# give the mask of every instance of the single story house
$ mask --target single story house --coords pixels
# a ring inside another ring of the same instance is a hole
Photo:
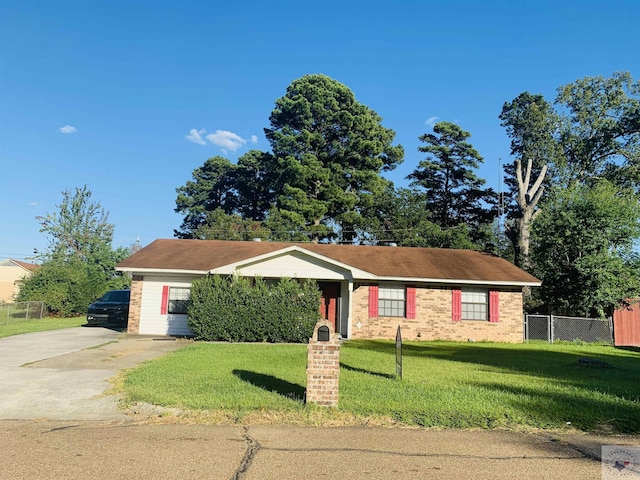
[[[24,279],[32,274],[38,267],[38,265],[12,259],[0,260],[0,303],[9,303],[14,302]]]
[[[118,264],[115,269],[132,274],[131,300],[128,323],[129,333],[137,334],[189,335],[185,303],[193,280],[208,274],[234,274],[251,277],[260,276],[266,279],[285,277],[317,280],[322,295],[320,309],[322,317],[328,320],[343,338],[395,338],[397,327],[402,326],[403,339],[523,342],[523,288],[539,286],[540,281],[502,258],[478,251],[451,249],[297,243],[161,239],[155,241]]]

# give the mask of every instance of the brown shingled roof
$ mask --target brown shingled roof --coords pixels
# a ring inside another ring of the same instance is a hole
[[[15,265],[23,268],[24,269],[32,272],[40,268],[40,265],[24,262],[19,260],[11,259],[10,258],[5,260],[0,261],[0,264],[5,265],[5,266],[10,264],[11,263],[15,264]]]
[[[381,277],[456,280],[540,284],[539,280],[500,257],[478,251],[434,248],[371,246],[299,243],[161,239],[155,241],[118,264],[117,268],[133,271],[150,269],[173,271],[200,271],[205,272],[228,265],[295,246]]]

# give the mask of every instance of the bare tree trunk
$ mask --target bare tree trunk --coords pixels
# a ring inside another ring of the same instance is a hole
[[[516,201],[520,210],[520,214],[517,220],[513,236],[515,240],[514,245],[515,255],[514,262],[518,267],[526,269],[529,267],[529,256],[531,225],[540,212],[536,207],[541,197],[544,190],[542,183],[546,174],[547,169],[547,165],[543,166],[538,176],[533,185],[529,188],[531,177],[532,163],[531,159],[527,159],[527,164],[524,178],[523,179],[522,164],[518,158],[515,162],[516,170],[516,178],[518,185],[518,193]]]

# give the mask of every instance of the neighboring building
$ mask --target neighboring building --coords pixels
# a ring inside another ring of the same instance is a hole
[[[188,298],[191,281],[207,274],[236,274],[249,277],[261,276],[266,279],[285,277],[316,280],[322,292],[320,309],[322,314],[344,338],[395,338],[397,327],[402,326],[403,339],[522,342],[523,338],[523,288],[541,285],[539,280],[505,260],[490,254],[469,250],[265,242],[250,242],[199,240],[157,240],[117,265],[115,269],[133,274],[128,326],[130,334],[190,335],[183,299]]]
[[[20,289],[23,280],[33,272],[38,266],[33,264],[11,259],[0,261],[0,303],[10,303],[14,301]]]

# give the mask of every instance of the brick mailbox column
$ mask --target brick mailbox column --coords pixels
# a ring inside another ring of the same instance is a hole
[[[314,403],[321,406],[334,407],[338,405],[340,358],[340,343],[339,336],[333,331],[331,323],[327,321],[321,321],[316,324],[313,334],[308,343],[307,382],[306,403]]]

